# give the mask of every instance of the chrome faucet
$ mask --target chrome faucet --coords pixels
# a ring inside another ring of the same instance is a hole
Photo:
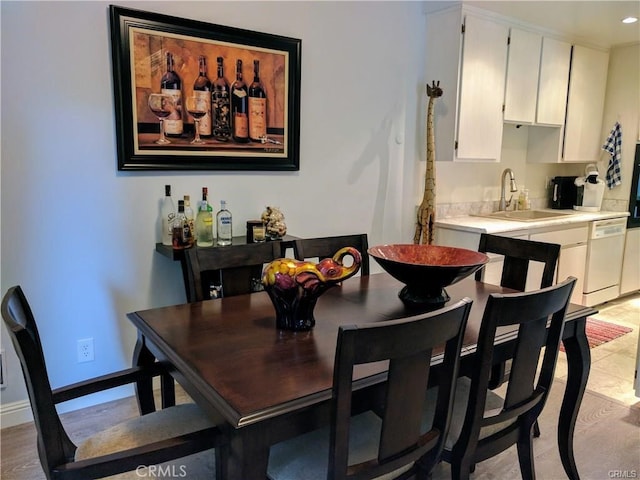
[[[517,187],[514,174],[510,168],[506,168],[502,173],[501,178],[501,193],[498,210],[501,211],[505,211],[508,206],[510,206],[513,196],[512,194],[508,202],[505,197],[505,183],[506,175],[509,174],[510,180],[510,192],[517,192]]]

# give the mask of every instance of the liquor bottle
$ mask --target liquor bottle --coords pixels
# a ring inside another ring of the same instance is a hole
[[[169,116],[164,119],[165,134],[169,136],[176,137],[182,136],[183,131],[181,78],[174,72],[174,61],[172,52],[166,52],[166,70],[161,79],[161,93],[170,95],[174,98],[175,110]]]
[[[198,104],[206,105],[207,112],[199,121],[199,132],[202,137],[210,137],[212,134],[212,118],[211,111],[212,89],[212,84],[207,75],[207,70],[206,57],[201,55],[199,58],[199,74],[194,83],[193,90],[194,97],[199,99]]]
[[[235,141],[241,143],[246,143],[249,141],[248,122],[248,90],[246,84],[243,80],[242,71],[242,60],[238,59],[236,67],[236,80],[231,87],[231,106],[233,123],[232,126],[232,136]]]
[[[190,237],[192,241],[192,245],[194,243],[196,238],[195,221],[194,212],[190,204],[190,195],[184,195],[184,212],[188,222],[190,231]]]
[[[217,238],[217,244],[221,246],[231,245],[232,241],[232,214],[226,207],[226,201],[221,199],[221,207],[216,216]]]
[[[178,213],[177,213],[173,223],[172,234],[172,243],[174,249],[183,249],[191,247],[193,245],[188,222],[184,210],[184,201],[179,199],[178,204]]]
[[[202,187],[202,200],[199,207],[196,219],[196,242],[199,247],[209,247],[213,245],[213,217],[212,208],[207,200],[208,191],[207,187]]]
[[[216,139],[220,141],[228,141],[231,136],[230,117],[230,102],[229,87],[228,83],[224,77],[223,57],[217,57],[217,77],[214,81],[213,86],[212,100],[213,108],[213,134]]]
[[[176,214],[175,205],[171,196],[171,185],[165,185],[165,196],[162,202],[161,211],[161,240],[163,245],[172,246],[172,231],[173,223]]]
[[[266,111],[266,106],[267,100],[264,88],[260,81],[259,74],[259,60],[254,60],[254,79],[248,89],[249,129],[249,135],[251,140],[257,142],[261,142],[262,138],[266,137],[267,132]]]

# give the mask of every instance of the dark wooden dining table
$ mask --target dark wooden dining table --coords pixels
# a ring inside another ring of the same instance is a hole
[[[309,332],[282,331],[275,328],[275,311],[267,294],[263,292],[134,312],[126,315],[138,330],[139,343],[144,352],[135,356],[137,363],[163,362],[177,381],[193,399],[221,428],[228,439],[228,448],[224,449],[223,479],[265,479],[270,445],[328,424],[335,350],[339,325],[381,321],[404,317],[414,313],[406,309],[398,297],[401,284],[386,273],[350,278],[319,297],[315,310],[316,326]],[[558,419],[558,447],[563,466],[569,478],[578,480],[579,476],[573,453],[573,433],[578,411],[586,385],[590,366],[590,354],[585,332],[586,317],[598,312],[592,308],[571,304],[568,312],[563,339],[568,365],[567,383]],[[461,371],[474,360],[478,332],[485,304],[490,294],[511,291],[502,287],[475,281],[470,277],[446,289],[452,300],[468,297],[474,301],[466,330],[461,358]],[[354,371],[355,387],[363,401],[385,381],[386,363],[376,363]],[[515,331],[504,328],[496,336],[496,352],[506,360],[513,346]],[[141,412],[154,410],[153,398],[139,398]],[[436,370],[441,358],[436,352],[431,360]]]

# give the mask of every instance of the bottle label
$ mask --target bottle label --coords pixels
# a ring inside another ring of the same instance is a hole
[[[234,118],[234,135],[240,138],[244,138],[248,137],[249,128],[248,121],[248,116],[243,113],[236,112]]]
[[[225,90],[215,89],[212,95],[213,103],[214,133],[215,135],[222,138],[228,138],[230,135],[230,101],[228,91]]]
[[[160,93],[169,95],[173,97],[176,109],[168,116],[164,120],[164,128],[166,134],[181,135],[183,132],[182,105],[181,90],[169,89],[162,89]]]
[[[240,98],[243,98],[247,96],[247,91],[243,89],[234,89],[232,94]]]
[[[266,98],[261,98],[251,97],[248,99],[249,115],[249,134],[252,139],[260,139],[266,135]]]

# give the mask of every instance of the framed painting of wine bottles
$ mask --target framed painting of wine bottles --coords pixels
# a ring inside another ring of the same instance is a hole
[[[291,171],[299,170],[300,85],[301,40],[292,38],[125,8],[110,5],[110,16],[118,166],[118,170],[268,170]]]

